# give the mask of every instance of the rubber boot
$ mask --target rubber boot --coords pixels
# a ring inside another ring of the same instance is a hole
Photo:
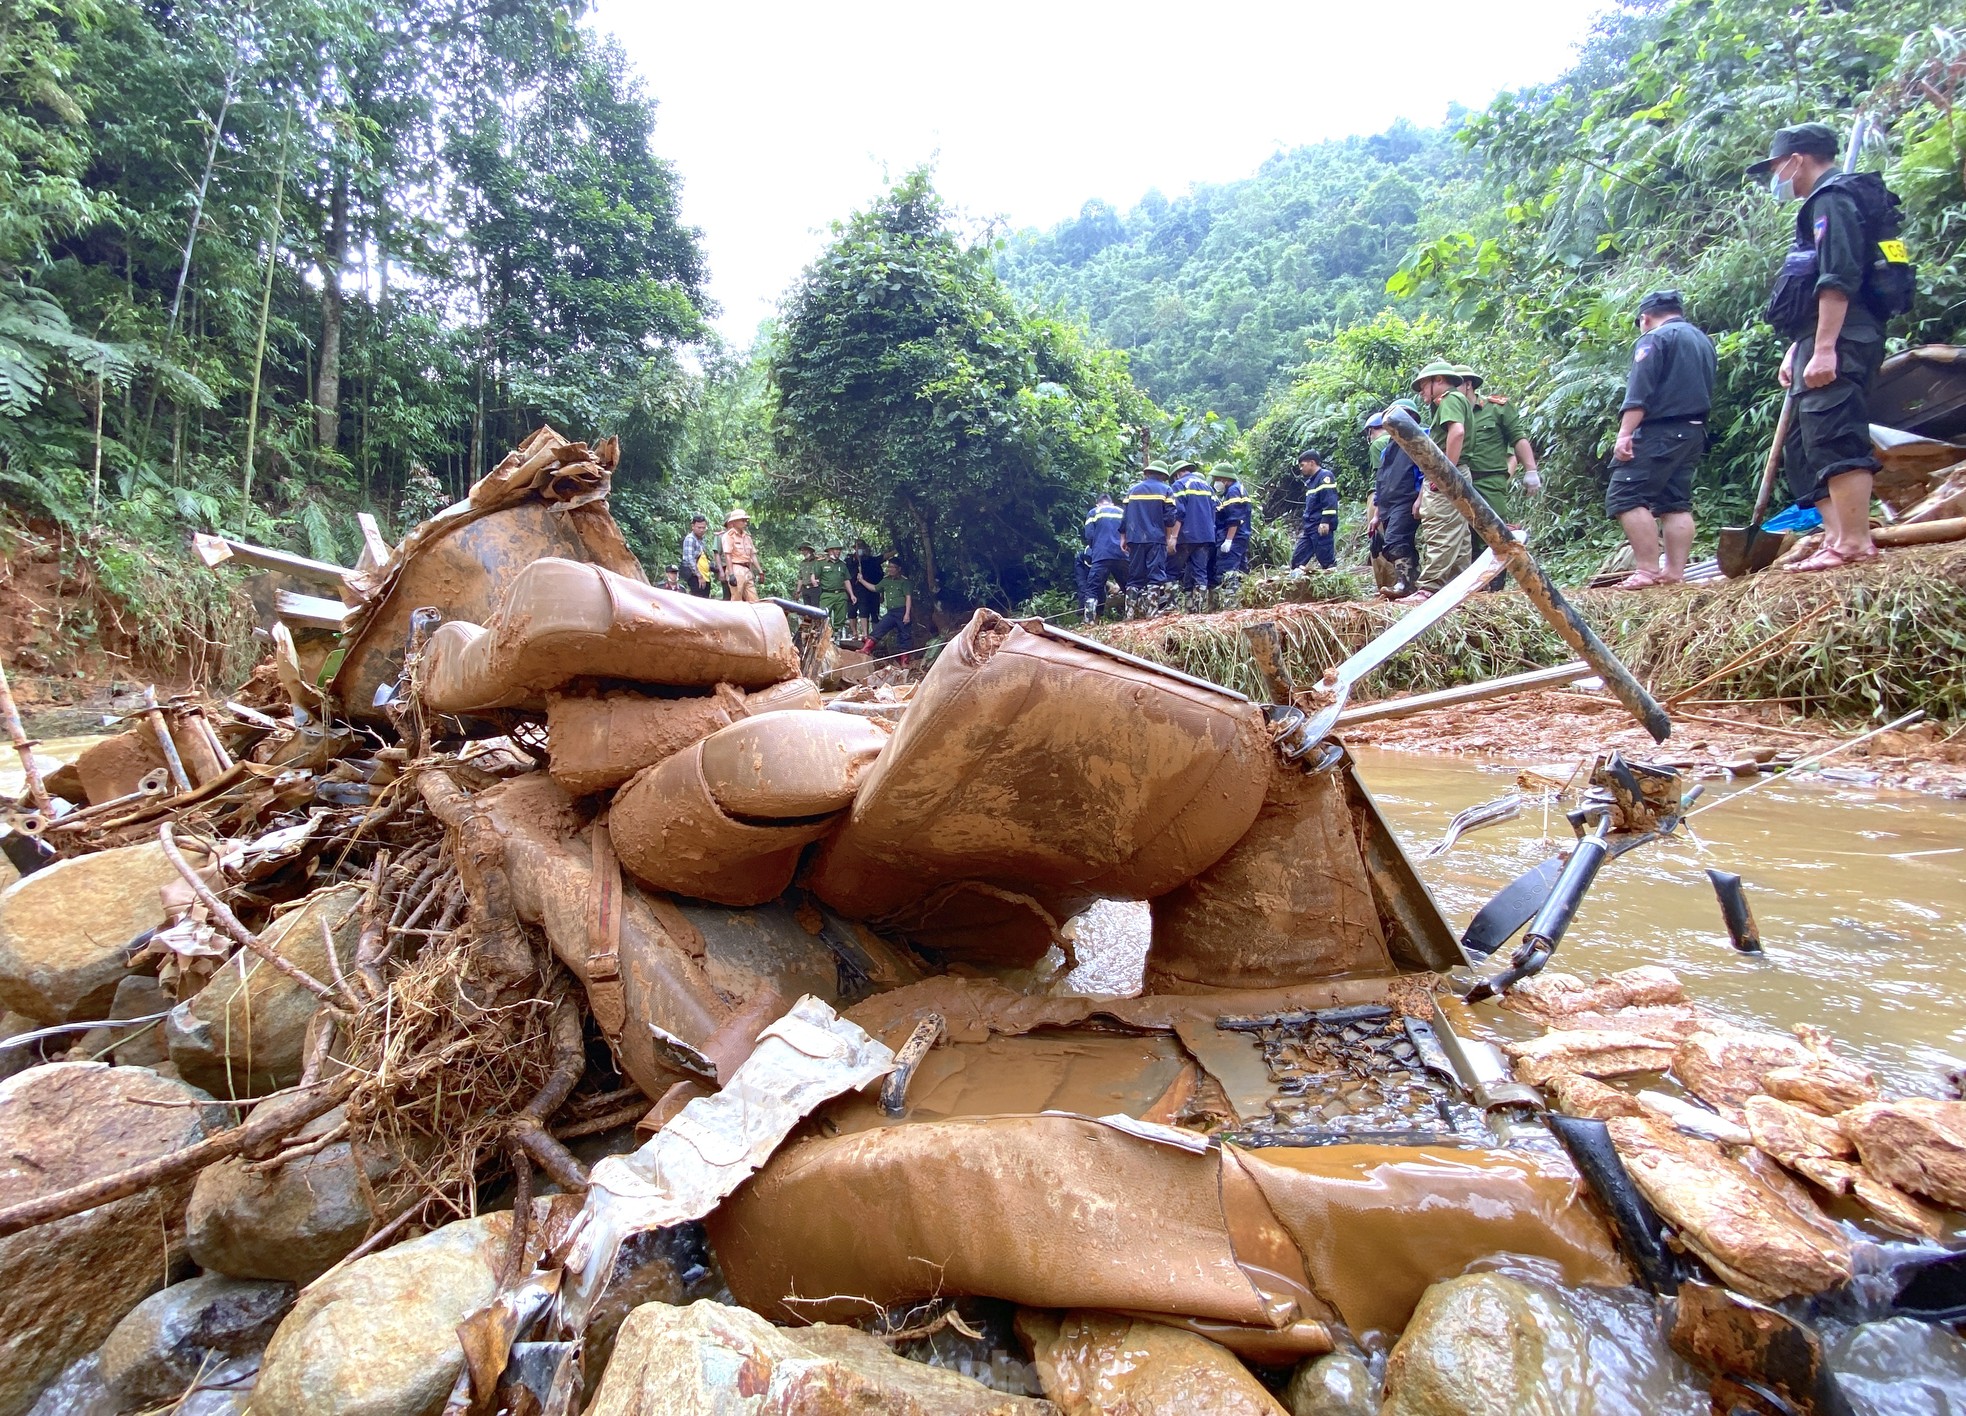
[[[1128,590],[1125,595],[1123,618],[1129,622],[1139,618],[1142,606],[1142,597],[1140,592]]]
[[[1096,622],[1098,615],[1098,602],[1092,598],[1082,601],[1082,623],[1089,624]]]

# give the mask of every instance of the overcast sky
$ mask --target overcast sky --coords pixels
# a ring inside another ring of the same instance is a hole
[[[1378,132],[1400,117],[1435,125],[1451,100],[1479,107],[1501,88],[1552,78],[1564,67],[1602,0],[1498,0],[1422,8],[1326,1],[1098,4],[1009,0],[979,5],[876,3],[652,3],[648,0],[600,0],[593,22],[619,38],[659,104],[654,146],[681,174],[684,220],[702,229],[720,331],[741,346],[825,240],[829,223],[866,204],[891,176],[933,159],[939,189],[970,218],[1044,227],[1075,214],[1093,196],[1128,210],[1151,187],[1175,196],[1194,184],[1246,177],[1271,153],[1331,137]]]

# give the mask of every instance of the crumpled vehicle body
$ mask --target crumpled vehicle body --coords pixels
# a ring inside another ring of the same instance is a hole
[[[595,693],[550,693],[546,696],[551,774],[571,794],[581,796],[618,787],[644,769],[714,732],[744,718],[787,709],[817,710],[823,706],[819,689],[811,680],[800,678],[748,693],[732,684],[719,684],[711,692],[660,693],[623,687]]]
[[[681,686],[765,688],[798,676],[797,653],[783,611],[773,605],[715,601],[663,591],[594,565],[550,557],[534,561],[513,577],[486,625],[453,619],[437,627],[424,654],[424,702],[439,713],[465,714],[517,707],[545,711],[545,693],[581,678],[606,678]]]

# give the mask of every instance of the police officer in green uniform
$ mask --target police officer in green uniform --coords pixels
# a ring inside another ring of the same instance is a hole
[[[1476,488],[1504,520],[1518,525],[1521,513],[1513,495],[1509,467],[1511,456],[1522,466],[1524,489],[1532,495],[1540,493],[1541,481],[1535,453],[1519,409],[1506,397],[1481,392],[1485,377],[1465,364],[1457,365],[1470,406],[1471,418],[1464,441],[1464,461]],[[1478,555],[1481,549],[1478,535],[1471,543],[1471,553]]]
[[[1420,561],[1418,587],[1397,603],[1419,603],[1444,586],[1469,564],[1470,547],[1467,524],[1449,497],[1424,479],[1414,508],[1419,525],[1417,544]],[[1410,386],[1429,409],[1429,435],[1451,463],[1464,467],[1466,431],[1474,415],[1455,364],[1438,358],[1419,370]]]
[[[836,638],[844,631],[850,613],[851,605],[848,592],[848,569],[842,558],[843,547],[829,546],[815,568],[821,607],[827,611],[830,631]]]
[[[884,575],[877,585],[881,614],[863,644],[860,652],[872,654],[877,644],[890,634],[898,635],[898,648],[904,652],[912,648],[913,598],[912,582],[902,574],[899,558],[890,554],[883,562]]]
[[[1868,530],[1872,480],[1879,467],[1870,444],[1867,395],[1882,360],[1885,322],[1910,307],[1913,271],[1898,233],[1897,201],[1875,175],[1837,172],[1837,135],[1822,123],[1805,123],[1776,132],[1766,159],[1749,167],[1750,174],[1767,173],[1778,198],[1802,198],[1793,242],[1772,295],[1767,315],[1777,334],[1792,341],[1780,368],[1779,381],[1794,399],[1791,433],[1783,454],[1785,474],[1797,502],[1815,505],[1826,523],[1823,549],[1790,568],[1802,572],[1827,570],[1869,559],[1879,553]]]

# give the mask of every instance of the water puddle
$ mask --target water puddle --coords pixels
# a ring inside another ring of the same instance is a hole
[[[1696,817],[1686,839],[1639,848],[1605,868],[1551,966],[1586,975],[1654,962],[1674,968],[1701,1002],[1742,1022],[1822,1024],[1902,1091],[1943,1095],[1946,1071],[1966,1061],[1966,804],[1919,794],[1800,781],[1766,785],[1747,798]],[[1560,813],[1533,806],[1517,819],[1467,835],[1442,859],[1419,862],[1458,811],[1509,792],[1521,766],[1563,778],[1572,764],[1478,762],[1368,750],[1356,751],[1359,772],[1457,931],[1494,892],[1572,838]],[[1766,958],[1746,957],[1731,949],[1705,869],[1712,867],[1742,875],[1765,943]],[[1739,792],[1747,783],[1709,783],[1702,805]]]

